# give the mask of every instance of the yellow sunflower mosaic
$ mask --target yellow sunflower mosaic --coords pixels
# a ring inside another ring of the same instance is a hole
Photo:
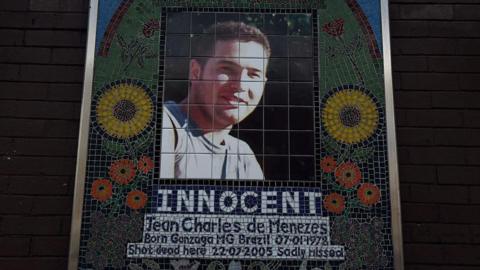
[[[126,139],[131,138],[141,133],[149,124],[153,115],[153,104],[151,99],[145,90],[140,86],[127,83],[120,83],[106,90],[100,97],[96,107],[96,112],[97,120],[101,128],[109,135],[121,139]]]
[[[327,132],[337,141],[348,144],[353,144],[361,142],[369,138],[375,131],[378,125],[379,117],[378,109],[373,99],[359,89],[342,89],[328,98],[322,112],[322,120]]]

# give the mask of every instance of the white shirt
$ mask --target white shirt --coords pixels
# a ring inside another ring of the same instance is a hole
[[[185,113],[180,109],[179,105],[173,102],[166,102],[163,107],[162,149],[160,169],[160,178],[177,178],[225,179],[263,180],[264,176],[261,168],[253,152],[247,143],[224,132],[214,132],[203,134],[193,121],[188,119]],[[177,136],[175,147],[175,131]]]

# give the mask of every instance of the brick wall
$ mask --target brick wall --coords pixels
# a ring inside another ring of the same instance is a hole
[[[408,269],[445,269],[454,270],[480,269],[480,85],[480,0],[393,0],[390,7],[393,63],[401,189],[405,263]]]
[[[480,173],[480,0],[391,0],[392,44],[402,203],[406,269],[419,270],[428,269],[471,270],[480,268]],[[88,4],[86,0],[1,0],[0,8],[0,269],[66,269],[80,105],[82,87]]]
[[[0,5],[0,263],[1,270],[29,269],[66,269],[75,166],[75,161],[82,89],[87,20],[88,0],[1,0]]]

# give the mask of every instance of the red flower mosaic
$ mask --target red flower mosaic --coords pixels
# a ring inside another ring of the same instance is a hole
[[[146,174],[151,171],[154,167],[154,163],[152,159],[150,157],[146,156],[141,156],[139,160],[138,159],[137,168],[138,170],[143,173]]]
[[[360,186],[360,187],[357,192],[357,195],[361,203],[367,206],[370,206],[375,204],[379,202],[380,200],[381,195],[380,190],[376,185],[369,183],[365,183]]]
[[[337,165],[336,160],[331,156],[326,156],[328,157],[324,157],[320,162],[320,166],[324,173],[330,173],[334,171]]]
[[[335,178],[338,183],[342,186],[348,189],[352,188],[358,184],[359,184],[362,177],[361,172],[359,168],[355,163],[350,162],[346,162],[341,164],[340,164],[335,171]]]
[[[345,200],[343,196],[337,193],[331,193],[325,197],[323,202],[324,204],[325,209],[329,212],[337,214],[341,214],[344,211],[345,207]]]
[[[322,31],[323,31],[332,36],[335,37],[341,36],[344,32],[344,19],[340,18],[339,18],[327,23],[323,25]]]
[[[155,20],[153,19],[144,24],[143,31],[143,33],[145,37],[149,37],[153,36],[154,32],[160,28],[160,25],[158,20]]]
[[[135,165],[133,161],[132,160],[124,159],[123,159],[115,161],[110,167],[109,170],[109,174],[112,179],[119,184],[125,185],[131,182],[135,176],[136,172],[135,169]]]
[[[142,208],[145,206],[148,199],[147,194],[139,190],[132,190],[134,191],[130,191],[127,195],[126,202],[127,206],[131,208],[132,209],[137,210]]]
[[[101,202],[104,202],[108,200],[112,197],[112,184],[109,180],[105,179],[97,179],[92,183],[91,194],[93,198]]]

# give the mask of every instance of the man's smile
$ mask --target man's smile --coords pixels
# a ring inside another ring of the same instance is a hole
[[[227,103],[228,104],[236,107],[241,104],[239,103],[245,103],[243,104],[248,105],[248,102],[245,100],[241,98],[236,96],[237,95],[224,95],[226,96],[222,96],[222,97]]]

